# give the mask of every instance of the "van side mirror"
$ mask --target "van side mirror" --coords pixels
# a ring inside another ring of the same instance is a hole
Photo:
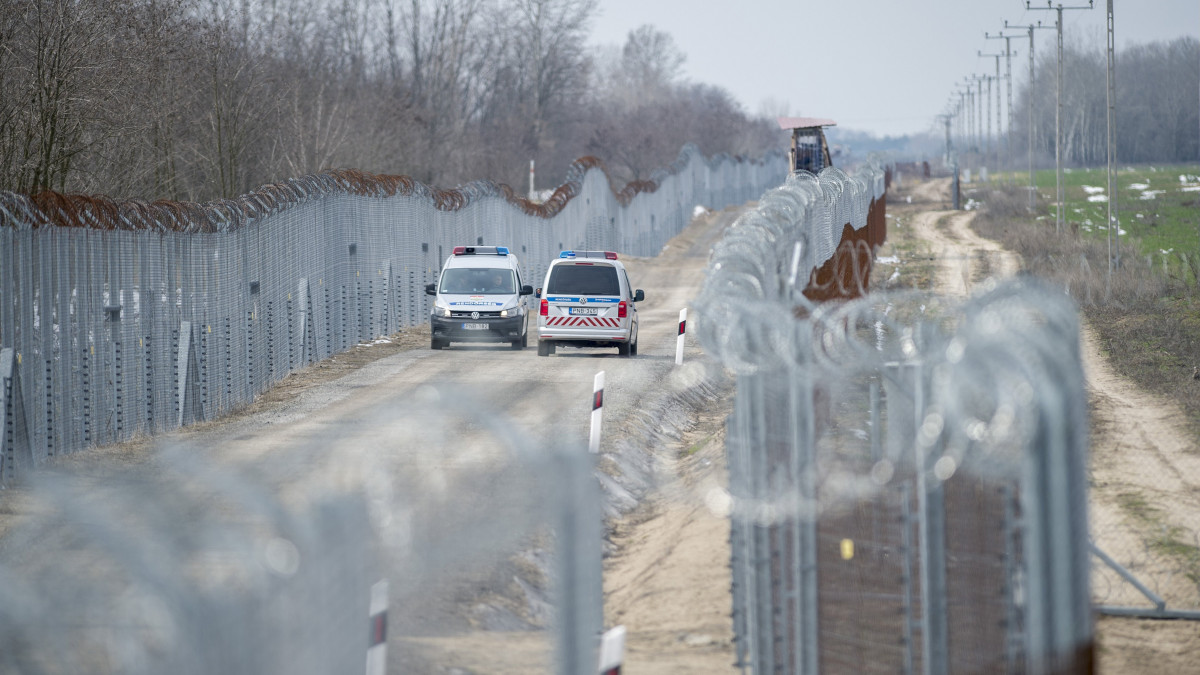
[[[634,301],[637,302],[643,301],[645,297],[644,293],[642,289],[636,289],[634,297]]]
[[[531,285],[523,285],[520,290],[520,295],[524,296],[533,294],[534,290]]]
[[[537,298],[541,298],[542,290],[542,288],[538,287],[540,288],[535,289],[533,295]]]
[[[436,288],[436,284],[431,283],[425,285],[425,292],[427,295],[436,296],[437,294]]]

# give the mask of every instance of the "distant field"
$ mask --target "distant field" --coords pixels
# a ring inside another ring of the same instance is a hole
[[[1130,235],[1139,241],[1141,255],[1160,255],[1163,251],[1193,255],[1200,250],[1200,164],[1124,167],[1118,171],[1118,214],[1123,236]],[[1104,167],[1089,169],[1065,169],[1064,176],[1066,195],[1066,223],[1078,227],[1079,233],[1101,239],[1106,239],[1107,197],[1107,174]],[[1053,224],[1055,205],[1055,170],[1044,170],[1035,173],[1042,211],[1039,216]],[[1017,182],[1026,179],[1027,174],[1016,175]]]

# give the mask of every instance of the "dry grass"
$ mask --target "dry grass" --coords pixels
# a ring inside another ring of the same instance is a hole
[[[1024,191],[997,189],[974,197],[986,205],[972,225],[980,235],[996,240],[1022,256],[1023,271],[1063,287],[1080,305],[1087,320],[1099,336],[1104,350],[1117,372],[1136,381],[1140,386],[1177,401],[1184,408],[1190,429],[1200,434],[1200,380],[1193,377],[1194,369],[1200,365],[1200,292],[1192,281],[1164,275],[1161,266],[1137,253],[1138,242],[1122,238],[1123,264],[1109,275],[1107,242],[1083,239],[1076,231],[1056,235],[1052,221],[1033,221],[1026,211]]]

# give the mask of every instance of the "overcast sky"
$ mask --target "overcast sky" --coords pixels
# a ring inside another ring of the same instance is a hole
[[[978,59],[977,52],[1003,52],[1003,40],[985,40],[984,33],[1000,32],[1004,23],[1054,25],[1054,11],[1026,10],[1024,0],[682,0],[599,0],[600,13],[591,31],[596,44],[622,45],[629,31],[647,22],[670,34],[687,57],[685,73],[689,80],[718,85],[730,91],[749,112],[760,112],[763,102],[771,98],[787,104],[790,114],[834,118],[840,127],[893,135],[926,131],[944,107],[956,83],[968,74],[995,72],[994,58]],[[1114,11],[1117,46],[1188,36],[1200,37],[1200,0],[1116,0]],[[1104,47],[1106,0],[1096,0],[1094,10],[1064,11],[1065,37]],[[1023,81],[1027,70],[1026,40],[1014,40],[1014,82]],[[1039,52],[1053,53],[1054,30],[1036,31]],[[1086,5],[1086,0],[1073,0],[1063,5]]]

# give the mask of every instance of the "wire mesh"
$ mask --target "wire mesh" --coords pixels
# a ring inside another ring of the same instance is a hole
[[[879,166],[866,166],[854,177],[833,171],[797,176],[764,196],[755,212],[740,219],[716,247],[697,309],[707,319],[698,325],[705,349],[738,375],[737,399],[726,439],[733,502],[732,549],[734,620],[740,665],[752,672],[1085,672],[1092,660],[1085,470],[1087,424],[1075,307],[1060,292],[1020,279],[961,302],[924,294],[873,295],[842,302],[814,302],[806,275],[842,257],[853,273],[834,271],[830,278],[841,283],[863,276],[853,265],[870,265],[870,249],[886,176]],[[845,242],[856,239],[867,260],[839,254]],[[854,297],[866,289],[838,289],[839,297]]]
[[[199,445],[169,441],[151,465],[126,465],[107,473],[35,472],[22,492],[24,518],[6,520],[0,572],[0,673],[303,673],[362,672],[368,645],[368,603],[374,581],[389,581],[390,672],[433,672],[441,663],[423,652],[421,638],[453,639],[463,632],[459,603],[470,594],[472,618],[491,630],[520,630],[536,640],[547,671],[582,674],[595,665],[595,638],[601,627],[601,520],[593,456],[573,443],[532,441],[515,423],[467,390],[427,387],[286,443],[286,452],[257,453],[269,439],[223,441],[221,453],[201,439]],[[498,653],[491,661],[497,668],[521,666],[524,655]]]

